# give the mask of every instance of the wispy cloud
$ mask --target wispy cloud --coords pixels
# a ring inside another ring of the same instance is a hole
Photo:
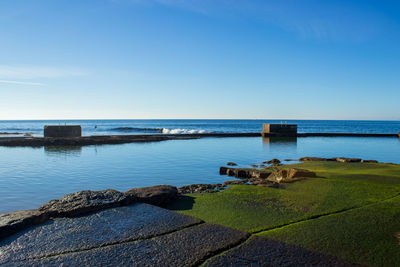
[[[39,86],[43,86],[46,84],[34,82],[15,81],[11,80],[0,80],[0,83],[9,84],[20,85],[24,85]]]
[[[41,66],[19,65],[18,66],[12,65],[0,65],[0,79],[7,80],[12,79],[21,80],[40,79],[47,79],[68,77],[75,76],[83,76],[88,75],[88,72],[80,69],[70,68],[46,67]]]
[[[127,2],[149,6],[156,5],[162,5],[186,10],[209,16],[235,16],[248,17],[249,19],[262,21],[273,24],[288,32],[294,33],[302,38],[311,39],[337,41],[363,41],[374,37],[380,30],[385,22],[384,18],[374,10],[368,9],[367,5],[353,5],[347,2],[308,0],[301,1],[291,0],[283,0],[279,1],[271,0],[248,0],[242,1],[236,0],[113,0],[117,2]]]

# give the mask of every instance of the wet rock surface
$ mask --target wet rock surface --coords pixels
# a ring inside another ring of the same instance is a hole
[[[135,200],[139,202],[156,205],[163,205],[167,204],[171,201],[177,199],[178,195],[178,191],[176,187],[168,185],[160,185],[156,186],[139,188],[134,188],[129,190],[124,193],[128,199]]]
[[[31,259],[75,251],[79,251],[134,240],[148,238],[185,228],[194,225],[201,223],[199,219],[177,213],[151,205],[141,203],[137,203],[129,206],[114,208],[101,211],[84,216],[71,218],[57,218],[9,237],[0,242],[0,265],[14,263],[18,261],[29,261]]]
[[[237,164],[233,162],[227,162],[226,165],[231,166],[237,166]]]
[[[356,266],[360,266],[355,264],[344,261],[340,259],[315,252],[310,251],[306,249],[291,245],[282,243],[258,236],[253,236],[245,244],[219,256],[213,258],[206,262],[205,266],[209,267],[214,266],[294,266]]]
[[[52,200],[40,207],[38,210],[39,211],[48,215],[51,217],[64,217],[75,216],[102,209],[106,208],[111,207],[119,206],[123,204],[133,203],[135,199],[131,197],[129,198],[124,194],[116,190],[108,189],[109,190],[96,191],[92,191],[88,190],[76,192],[77,193],[68,194],[59,199]]]
[[[218,192],[224,189],[224,185],[220,184],[193,184],[191,185],[183,186],[179,188],[178,189],[178,193],[181,194],[200,193],[211,193]]]
[[[121,217],[125,219],[121,225],[117,219],[122,216],[115,218],[109,217],[110,222],[120,229],[115,229],[106,223],[102,222],[98,224],[93,220],[97,225],[90,225],[90,231],[79,230],[83,222],[72,225],[61,223],[57,226],[65,233],[59,235],[53,229],[54,237],[45,236],[45,229],[38,229],[41,225],[30,231],[39,235],[39,240],[33,236],[24,240],[19,240],[5,248],[0,258],[0,263],[5,266],[25,265],[34,266],[151,266],[192,266],[200,263],[205,259],[221,251],[238,244],[247,238],[248,234],[244,232],[213,224],[196,224],[191,226],[187,225],[198,221],[188,216],[180,215],[184,222],[171,227],[176,220],[176,213],[166,210],[160,214],[151,210],[147,210],[147,216],[152,220],[142,220],[141,227],[135,223],[138,218],[142,218],[140,214],[136,215],[133,210]],[[137,236],[137,231],[143,232],[152,227],[156,229],[160,228],[156,222],[160,222],[163,218],[165,231],[156,231],[151,235]],[[109,241],[110,237],[114,242],[107,245],[101,242]],[[136,204],[132,206],[145,205],[145,209],[149,209],[147,204]],[[121,209],[127,210],[128,207],[115,208],[123,213]],[[68,234],[71,229],[74,234],[70,238]],[[60,241],[65,234],[68,240]],[[70,218],[67,220],[76,220],[80,218]],[[145,222],[153,223],[150,227]],[[133,230],[128,226],[133,224]],[[124,225],[127,219],[129,224]],[[77,228],[77,232],[73,231]]]
[[[152,204],[160,206],[164,205],[176,199],[178,195],[178,191],[176,187],[167,185],[161,185],[157,186],[131,189],[124,193],[111,189],[99,191],[93,191],[87,190],[65,195],[59,199],[51,200],[36,210],[17,211],[15,212],[0,214],[0,238],[5,237],[34,225],[45,222],[50,218],[65,217],[72,217],[86,214],[108,208],[128,205],[137,202]]]
[[[16,211],[16,212],[0,214],[0,238],[10,235],[25,228],[35,224],[41,223],[47,220],[49,216],[40,211],[34,210],[26,210],[24,211]]]

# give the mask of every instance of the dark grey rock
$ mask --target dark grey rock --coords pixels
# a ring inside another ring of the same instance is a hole
[[[235,175],[233,175],[237,178],[244,179],[250,178],[251,176],[251,172],[253,172],[249,169],[236,169]]]
[[[219,175],[226,175],[228,170],[228,168],[226,167],[222,167],[224,166],[220,167],[219,173],[221,174]]]
[[[274,165],[279,164],[282,162],[278,159],[274,158],[274,159],[267,161],[266,161],[262,163],[269,164],[273,164]]]
[[[16,211],[16,212],[0,214],[0,238],[8,236],[16,232],[35,224],[41,223],[47,220],[50,217],[46,214],[37,210],[26,210],[24,211]]]
[[[206,262],[205,266],[209,267],[214,266],[277,266],[281,267],[290,266],[319,266],[323,267],[328,266],[359,266],[359,265],[347,262],[332,256],[328,256],[317,252],[313,252],[306,249],[257,236],[253,236],[243,245],[219,256],[213,258]]]
[[[134,202],[133,196],[128,199],[126,195],[116,190],[109,189],[107,190],[97,191],[93,191],[87,190],[65,195],[59,199],[53,200],[50,201],[39,208],[38,211],[46,214],[51,217],[61,217],[76,216],[90,212],[110,207],[115,207],[120,205]]]
[[[228,168],[227,170],[227,174],[228,176],[232,176],[235,177],[237,172],[237,169],[235,168]]]
[[[268,169],[264,169],[260,170],[245,168],[227,168],[227,174],[228,176],[232,176],[241,179],[257,178],[261,178],[265,179],[268,178],[272,171],[273,170]]]
[[[24,261],[19,263],[35,266],[58,266],[62,265],[69,266],[196,266],[207,258],[222,250],[226,249],[235,245],[247,238],[247,233],[212,224],[203,224],[192,227],[186,229],[150,239],[143,240],[118,244],[75,253],[71,253],[55,256],[55,257]]]
[[[71,218],[57,218],[9,237],[0,242],[0,265],[7,264],[14,265],[15,262],[22,261],[39,257],[45,257],[62,253],[84,250],[139,239],[144,239],[174,231],[193,225],[199,224],[201,220],[147,204],[138,203],[128,206],[108,209],[84,216]],[[115,262],[116,266],[120,264]]]
[[[158,205],[164,205],[178,198],[178,191],[176,187],[168,185],[160,185],[156,186],[139,188],[134,188],[129,190],[124,193],[130,199],[149,204]]]

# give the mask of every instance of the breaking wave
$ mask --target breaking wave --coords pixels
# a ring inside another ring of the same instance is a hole
[[[164,128],[150,128],[130,127],[119,127],[110,129],[111,131],[120,132],[141,132],[152,133],[173,134],[197,134],[208,133],[207,131],[203,130],[182,129],[178,128],[174,129]]]
[[[198,130],[180,129],[173,129],[163,128],[162,131],[163,134],[198,134],[207,133],[207,131],[203,130]]]

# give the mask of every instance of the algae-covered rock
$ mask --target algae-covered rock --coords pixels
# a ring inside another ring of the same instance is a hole
[[[240,180],[235,180],[225,181],[223,185],[224,187],[230,185],[240,185],[247,184],[248,182],[248,180],[242,179]]]
[[[335,159],[337,160],[336,161],[344,163],[348,163],[359,162],[363,161],[359,158],[351,158],[339,157]]]
[[[181,194],[200,193],[212,193],[217,192],[223,189],[224,185],[220,184],[193,184],[191,185],[183,186],[179,188],[178,189],[178,193]]]
[[[330,158],[314,157],[301,157],[303,158],[299,158],[298,161],[304,161],[302,162],[307,161],[335,161],[338,159],[334,158]]]
[[[313,172],[308,170],[303,169],[291,168],[287,168],[289,169],[285,169],[275,170],[268,178],[268,180],[271,181],[281,183],[293,182],[299,180],[307,178],[312,178],[316,177],[316,173]]]
[[[376,160],[361,160],[362,163],[378,163],[378,161]]]

